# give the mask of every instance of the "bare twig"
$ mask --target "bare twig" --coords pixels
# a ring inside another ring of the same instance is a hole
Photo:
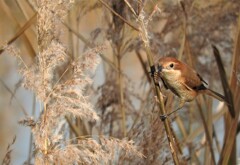
[[[13,38],[10,39],[7,43],[7,45],[10,45],[12,43],[22,35],[33,23],[34,22],[37,15],[37,13],[35,13],[25,24],[21,29],[20,27],[20,30],[15,34]],[[5,46],[4,48],[0,48],[0,55],[4,52],[5,48],[4,50]]]
[[[199,111],[202,121],[205,131],[208,144],[212,158],[214,165],[216,165],[216,161],[215,159],[213,147],[211,138],[209,132],[205,118],[203,112],[200,102],[197,100],[197,102],[196,100]]]
[[[147,70],[142,57],[140,52],[138,51],[140,50],[135,50],[137,56],[140,62],[142,69],[143,67],[144,72],[147,77],[148,82],[151,83],[151,78],[149,72]]]
[[[140,31],[138,28],[133,25],[128,21],[116,12],[105,2],[102,0],[97,0],[99,1],[108,9],[114,14],[118,17],[125,23],[134,29],[134,30],[139,31]]]
[[[151,51],[148,38],[148,34],[144,20],[144,16],[140,14],[139,18],[138,18],[140,29],[141,27],[141,33],[142,39],[145,45],[146,52],[149,66],[151,69],[151,71],[155,72],[155,68],[153,60],[153,56]],[[173,160],[175,165],[178,165],[179,163],[178,157],[177,154],[177,147],[176,142],[173,135],[168,118],[167,118],[163,120],[162,120],[164,124],[165,129],[167,134],[169,145],[172,154]],[[157,95],[158,101],[157,103],[159,108],[159,115],[165,115],[166,113],[165,107],[164,105],[163,96],[161,92],[160,91],[160,87],[154,83],[155,91]],[[154,77],[152,77],[153,83],[154,81]]]
[[[12,151],[11,146],[15,143],[16,139],[16,134],[13,138],[12,142],[8,145],[7,150],[7,152],[4,157],[2,163],[2,165],[9,165],[11,162],[11,155]]]
[[[217,136],[216,131],[214,127],[214,124],[213,127],[213,136],[215,140],[216,146],[219,153],[221,152],[220,143]]]
[[[124,1],[130,9],[132,13],[133,13],[136,18],[137,16],[137,14],[131,5],[127,0],[124,0]]]
[[[234,106],[236,110],[235,112],[236,114],[235,115],[236,117],[232,120],[230,122],[229,126],[226,130],[224,140],[224,144],[221,152],[219,161],[218,163],[219,165],[224,164],[228,164],[228,163],[231,153],[236,137],[236,133],[238,124],[238,119],[240,112],[240,101],[239,92],[236,92],[240,90],[239,84],[238,86],[237,83],[237,78],[235,72],[237,69],[238,64],[239,66],[240,60],[240,17],[238,19],[238,29],[237,34],[235,39],[234,52],[232,60],[231,76],[230,83],[231,90],[234,91],[233,96],[234,100],[234,104],[231,106]]]
[[[121,66],[121,57],[119,54],[117,57],[117,63],[119,72],[118,73],[119,90],[119,95],[120,105],[120,109],[122,117],[122,125],[123,137],[126,137],[126,117],[124,105],[124,97],[123,93],[124,95],[123,91],[124,93],[122,78],[121,69],[122,71]]]
[[[84,42],[85,45],[86,43],[86,46],[90,48],[94,48],[96,45],[92,43],[91,43],[82,35],[72,28],[66,23],[62,21],[61,21],[63,25],[65,25],[68,29],[68,30],[77,36],[80,40]],[[116,71],[118,71],[118,70],[114,63],[113,63],[106,57],[101,53],[99,53],[100,57],[111,67]]]
[[[65,118],[67,121],[71,130],[73,131],[76,136],[76,137],[80,137],[81,135],[79,128],[75,125],[73,124],[69,116],[65,116]]]
[[[220,73],[221,80],[223,87],[225,96],[227,100],[226,99],[228,106],[228,107],[230,114],[232,117],[233,119],[235,116],[235,110],[233,104],[234,104],[233,102],[233,98],[232,93],[229,86],[227,79],[226,73],[224,69],[222,61],[220,56],[220,52],[218,50],[216,46],[212,45],[212,46],[214,53],[215,58],[217,62],[218,69]]]
[[[16,101],[18,105],[19,105],[21,110],[25,116],[28,116],[28,114],[25,109],[22,105],[18,100],[15,95],[11,90],[5,83],[1,78],[0,80],[1,84],[3,85],[12,96]]]
[[[32,146],[33,142],[33,136],[31,132],[30,137],[29,145],[28,158],[27,163],[30,165],[31,163],[32,154],[33,144]],[[30,114],[34,117],[35,116],[36,108],[36,98],[34,93],[33,95],[33,99],[32,110],[32,114]]]

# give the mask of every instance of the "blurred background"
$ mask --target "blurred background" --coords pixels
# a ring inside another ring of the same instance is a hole
[[[119,18],[113,11],[117,13],[135,27],[139,27],[136,16],[141,14],[145,17],[151,49],[155,61],[164,56],[173,56],[193,66],[208,83],[210,88],[223,94],[226,86],[222,86],[221,79],[222,72],[218,68],[211,45],[214,44],[219,50],[232,94],[237,118],[233,119],[228,113],[227,106],[216,100],[206,96],[200,98],[200,109],[195,101],[186,104],[182,110],[171,116],[171,125],[179,148],[179,158],[186,164],[211,164],[213,159],[217,162],[222,159],[225,153],[229,153],[228,163],[235,164],[240,161],[240,138],[239,134],[240,128],[238,121],[240,106],[240,88],[240,0],[185,0],[181,1],[177,0],[137,0],[133,1],[121,0],[76,0],[70,8],[64,20],[59,23],[59,38],[68,50],[69,56],[77,57],[89,49],[102,44],[105,48],[100,55],[101,61],[92,77],[94,84],[86,86],[85,90],[101,119],[97,125],[77,119],[75,123],[82,135],[96,134],[119,138],[126,138],[134,141],[146,158],[139,160],[132,159],[119,161],[118,164],[172,164],[172,159],[163,125],[158,116],[158,107],[156,106],[155,95],[149,72],[146,53],[142,39],[138,31]],[[22,77],[18,70],[18,62],[14,56],[20,55],[25,64],[32,65],[38,52],[37,33],[37,0],[0,0],[0,43],[1,47],[0,64],[0,163],[9,156],[12,164],[34,164],[34,140],[31,134],[31,129],[18,123],[27,116],[32,116],[37,119],[41,111],[40,102],[36,99],[33,91],[26,90],[21,85]],[[168,113],[178,106],[178,98],[163,88],[164,97]],[[8,42],[10,49],[4,49]],[[231,131],[234,136],[228,137]],[[208,127],[204,129],[204,122]],[[211,152],[211,148],[214,153],[214,158]],[[205,136],[208,131],[209,136]]]

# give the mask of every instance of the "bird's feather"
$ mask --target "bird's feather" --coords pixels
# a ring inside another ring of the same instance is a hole
[[[197,73],[197,75],[200,79],[201,81],[207,85],[209,84]]]
[[[226,100],[226,98],[222,95],[212,90],[208,89],[204,91],[204,93],[209,95],[220,101],[223,101],[227,103]]]
[[[163,79],[162,77],[161,79],[162,81],[165,88],[165,89],[169,89],[169,88]]]
[[[202,83],[205,82],[195,71],[187,66],[186,66],[183,68],[188,70],[186,71],[181,72],[185,75],[182,75],[182,79],[181,80],[183,84],[184,82],[185,86],[187,86],[189,88],[193,89],[198,87],[204,84]]]

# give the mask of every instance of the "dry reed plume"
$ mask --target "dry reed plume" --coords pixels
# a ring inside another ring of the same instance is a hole
[[[102,136],[98,136],[93,138],[83,137],[77,137],[69,141],[70,136],[67,132],[66,126],[59,124],[65,120],[64,116],[71,116],[75,118],[81,118],[81,120],[96,122],[99,118],[88,98],[84,92],[86,86],[92,83],[91,76],[99,62],[98,54],[105,48],[98,46],[85,52],[77,58],[71,58],[65,47],[59,40],[60,34],[60,23],[67,14],[73,2],[70,0],[58,1],[37,0],[38,7],[37,28],[38,53],[34,62],[31,66],[28,66],[20,59],[20,73],[23,77],[23,86],[35,93],[37,98],[41,103],[41,108],[42,112],[40,117],[35,121],[31,118],[27,118],[19,122],[25,125],[31,126],[32,132],[34,137],[35,155],[35,164],[73,164],[77,163],[86,164],[96,164],[100,162],[106,164],[113,159],[117,150],[125,152],[127,157],[131,155],[135,155],[142,157],[135,147],[132,141],[120,140],[113,138],[109,139]],[[59,75],[57,68],[65,65],[65,71]],[[22,59],[18,52],[13,54]],[[68,78],[63,78],[68,74]]]
[[[153,83],[151,77],[151,67],[160,56],[174,56],[191,65],[202,75],[212,89],[229,96],[237,116],[239,116],[240,96],[239,80],[240,70],[239,66],[240,28],[239,4],[238,0],[226,1],[197,1],[185,0],[180,2],[165,0],[158,1],[142,0],[133,1],[127,0],[52,0],[15,1],[8,1],[0,3],[8,4],[9,9],[8,14],[15,10],[28,16],[29,9],[33,14],[19,28],[15,35],[0,48],[0,54],[5,51],[18,58],[19,71],[23,79],[19,81],[27,89],[34,93],[40,105],[40,116],[34,118],[20,105],[20,109],[25,117],[18,123],[30,127],[33,141],[30,145],[35,151],[29,151],[29,157],[25,164],[31,164],[34,160],[34,164],[130,164],[151,165],[186,164],[236,164],[238,145],[236,139],[239,129],[238,117],[233,119],[226,112],[226,106],[207,97],[198,97],[197,101],[186,104],[182,110],[162,122],[158,115],[170,112],[177,107],[178,98],[163,88],[160,83],[160,87]],[[10,164],[15,146],[9,141],[7,149],[3,155],[5,164]],[[28,46],[29,55],[22,55],[21,46],[13,45],[21,35],[21,42]],[[19,101],[16,95],[17,88],[12,91],[2,79],[0,82],[11,95],[11,100]],[[29,64],[26,59],[34,56],[33,62]],[[29,35],[32,29],[36,30],[36,35]],[[37,39],[36,48],[31,42]],[[15,6],[19,6],[23,12],[18,11]],[[216,45],[213,53],[211,44]]]

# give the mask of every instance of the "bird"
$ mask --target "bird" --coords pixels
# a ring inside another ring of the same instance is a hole
[[[163,57],[158,60],[157,65],[157,71],[155,75],[154,73],[154,82],[158,82],[159,78],[163,81],[163,85],[166,89],[170,89],[174,94],[180,98],[180,100],[178,108],[170,113],[166,115],[162,115],[161,118],[166,118],[166,117],[182,108],[185,104],[186,102],[190,102],[194,100],[199,94],[206,94],[215,98],[216,99],[227,103],[226,98],[222,95],[206,87],[207,83],[193,68],[186,64],[173,57]]]

